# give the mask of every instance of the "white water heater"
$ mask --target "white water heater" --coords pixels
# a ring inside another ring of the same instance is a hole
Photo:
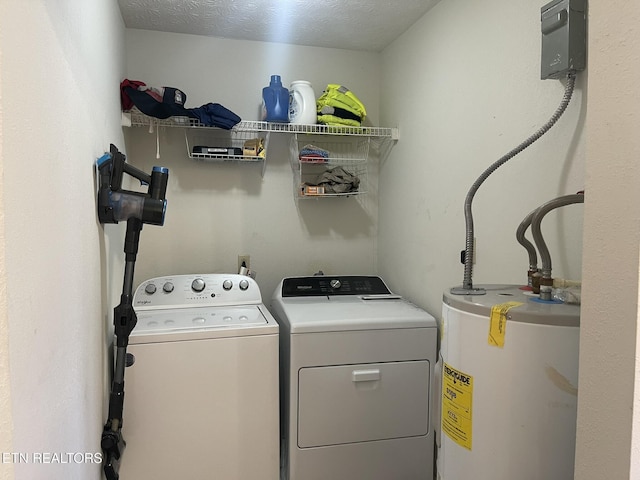
[[[515,286],[499,285],[484,286],[486,295],[455,295],[444,292],[440,359],[441,387],[441,430],[435,438],[438,445],[437,468],[439,480],[457,480],[468,478],[484,480],[573,480],[574,465],[578,380],[579,330],[580,306],[540,301],[536,296]]]

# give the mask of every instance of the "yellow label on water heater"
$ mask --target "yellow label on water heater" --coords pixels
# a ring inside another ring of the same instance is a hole
[[[507,302],[505,303],[499,304],[492,306],[490,316],[490,321],[488,341],[489,345],[496,346],[501,348],[504,346],[507,320],[507,313],[511,309],[524,304],[521,302]]]
[[[446,433],[448,437],[459,445],[470,450],[472,446],[472,414],[473,392],[473,377],[465,373],[455,369],[444,362],[443,368],[442,385],[442,430]]]

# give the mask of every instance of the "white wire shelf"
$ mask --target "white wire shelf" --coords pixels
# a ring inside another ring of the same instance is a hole
[[[222,161],[255,162],[260,162],[264,161],[264,157],[255,156],[237,155],[211,154],[188,153],[188,157],[192,159],[205,161],[208,160]]]
[[[359,127],[327,125],[316,124],[312,125],[267,122],[261,121],[241,121],[231,130],[250,132],[270,132],[301,133],[327,135],[361,136],[386,138],[396,140],[400,137],[397,128],[363,126]],[[138,127],[142,126],[147,127],[151,124],[155,126],[210,129],[217,128],[202,124],[199,120],[188,117],[170,117],[166,119],[158,119],[133,110],[124,114],[130,121],[130,126]]]
[[[299,199],[310,199],[331,198],[335,197],[340,198],[363,195],[367,194],[367,174],[366,167],[362,166],[353,165],[345,167],[345,171],[358,178],[359,184],[357,189],[344,192],[334,192],[330,187],[328,188],[322,185],[318,185],[314,181],[322,171],[318,170],[314,172],[308,172],[300,174],[300,182],[298,186],[297,194]]]
[[[297,134],[290,139],[290,155],[294,158],[298,158],[301,163],[337,163],[359,161],[366,162],[369,155],[370,137],[337,136],[329,137],[316,137],[306,134]],[[312,152],[316,148],[324,151],[326,157],[323,162],[310,160],[300,156],[300,151],[306,147],[312,147]]]
[[[200,130],[184,129],[187,156],[191,159],[206,162],[215,162],[262,163],[262,176],[264,176],[266,164],[266,156],[269,140],[269,133],[256,138],[255,132],[233,130],[215,129],[211,129],[205,130]],[[263,152],[259,155],[254,155],[248,154],[244,147],[246,142],[251,140],[260,142]],[[227,150],[227,153],[215,152],[216,148],[223,150]],[[204,152],[196,151],[198,150],[205,150]]]
[[[333,193],[311,194],[304,194],[304,187],[300,187],[303,189],[300,191],[299,198],[301,200],[321,199],[326,198],[347,198],[365,194],[367,192],[358,192],[360,191],[345,193]]]
[[[341,137],[313,139],[312,136],[296,134],[290,140],[290,156],[293,162],[295,183],[297,184],[296,199],[312,199],[339,197],[349,197],[367,194],[368,178],[367,162],[370,138]],[[358,185],[356,189],[346,192],[334,192],[329,183],[326,187],[318,183],[318,178],[337,167],[342,167],[344,171],[358,179]],[[323,149],[326,157],[314,156],[310,158],[301,157],[300,152],[305,146],[310,147],[312,153],[314,149]],[[307,145],[308,141],[313,141],[314,145]]]

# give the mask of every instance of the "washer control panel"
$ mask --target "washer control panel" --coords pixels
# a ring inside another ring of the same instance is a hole
[[[249,305],[262,303],[261,293],[255,280],[248,276],[236,274],[190,274],[188,275],[176,275],[152,278],[141,283],[134,293],[133,305],[136,310],[155,309],[181,308],[199,306],[214,306]]]

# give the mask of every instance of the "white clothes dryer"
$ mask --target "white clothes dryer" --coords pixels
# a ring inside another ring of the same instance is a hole
[[[240,275],[210,274],[206,275],[178,275],[154,278],[143,282],[136,290],[133,301],[138,323],[131,335],[128,350],[135,362],[126,369],[123,432],[126,445],[121,461],[120,475],[123,480],[144,479],[165,480],[218,478],[228,480],[277,480],[279,476],[278,391],[278,325],[263,304],[258,286],[253,279]]]
[[[419,480],[433,479],[434,430],[431,418],[433,379],[438,334],[436,320],[428,313],[391,292],[378,276],[314,276],[286,278],[281,281],[272,298],[271,309],[280,326],[282,479],[287,480]]]

